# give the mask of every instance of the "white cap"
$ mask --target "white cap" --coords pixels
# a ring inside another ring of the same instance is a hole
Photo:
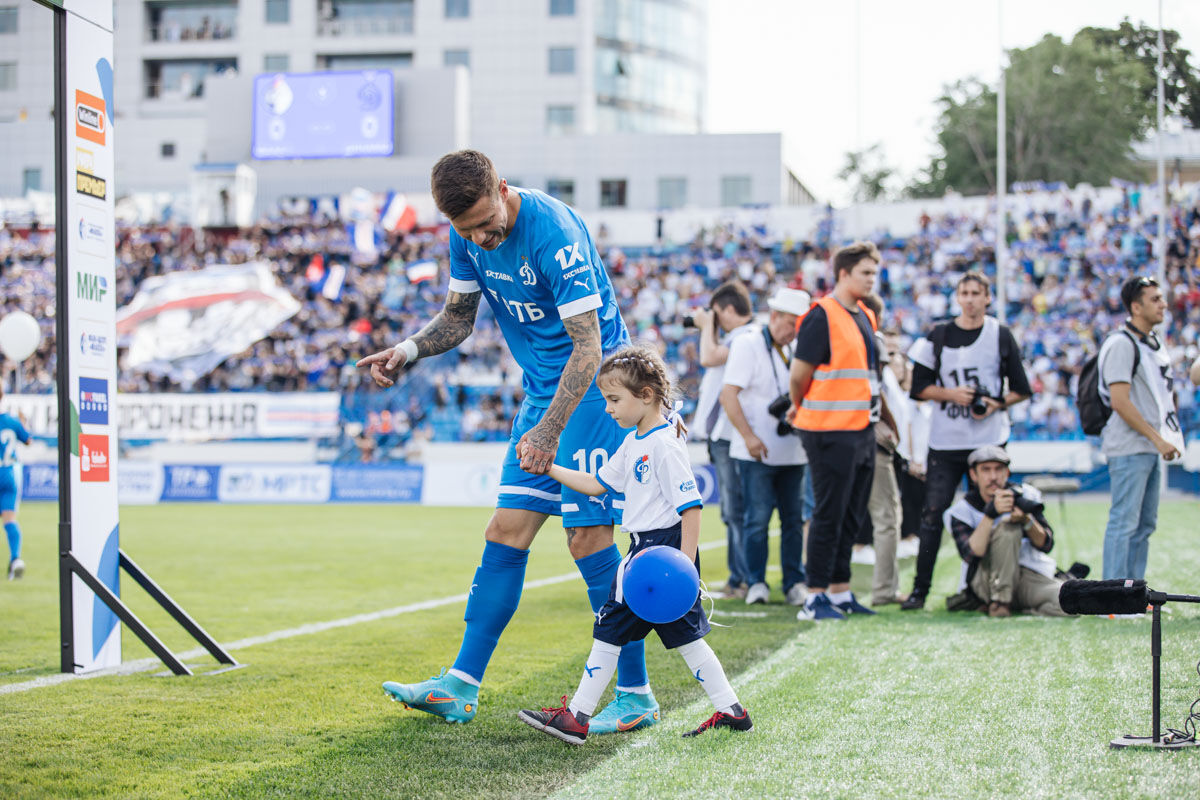
[[[800,316],[804,315],[812,305],[810,293],[802,290],[787,288],[781,288],[767,302],[768,307],[773,310]]]

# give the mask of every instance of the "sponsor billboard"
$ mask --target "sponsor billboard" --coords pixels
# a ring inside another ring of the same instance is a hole
[[[65,139],[66,174],[58,175],[58,194],[65,203],[65,217],[56,221],[65,234],[64,275],[66,290],[57,298],[59,318],[65,320],[68,355],[64,383],[59,393],[80,423],[64,446],[69,447],[69,472],[62,485],[69,483],[70,550],[81,565],[119,596],[117,561],[119,538],[116,431],[111,424],[116,375],[114,220],[114,141],[112,4],[99,0],[65,0],[65,106],[58,117]],[[76,575],[64,589],[70,592],[72,659],[64,668],[84,672],[121,663],[121,646],[118,620]]]
[[[336,392],[169,394],[112,394],[100,391],[113,385],[106,380],[81,376],[77,407],[82,425],[115,423],[121,439],[145,441],[190,441],[244,439],[322,438],[339,436],[340,397]],[[23,413],[28,421],[27,428],[35,436],[52,437],[57,436],[57,410],[54,395],[14,395],[6,394],[0,400],[0,413]],[[101,394],[105,395],[107,422],[99,422]]]

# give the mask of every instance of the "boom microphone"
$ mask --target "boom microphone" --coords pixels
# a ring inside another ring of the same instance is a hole
[[[1086,580],[1068,580],[1060,588],[1059,601],[1063,611],[1069,614],[1107,615],[1112,614],[1140,614],[1145,612],[1150,600],[1149,591],[1144,580],[1115,579],[1098,581]]]

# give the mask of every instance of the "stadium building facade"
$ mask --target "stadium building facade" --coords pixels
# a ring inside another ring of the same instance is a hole
[[[585,210],[608,208],[649,209],[808,203],[813,198],[783,163],[780,135],[704,135],[708,0],[167,0],[116,0],[117,193],[196,192],[199,176],[234,175],[238,163],[254,170],[259,213],[285,195],[341,193],[358,186],[374,191],[426,192],[431,159],[451,149],[470,145],[490,153],[510,182],[546,190]],[[251,158],[255,75],[368,69],[394,72],[394,154],[385,157],[272,161]],[[13,55],[0,57],[0,137],[8,154],[0,181],[0,197],[52,188],[50,14],[28,0],[0,0],[0,51]]]

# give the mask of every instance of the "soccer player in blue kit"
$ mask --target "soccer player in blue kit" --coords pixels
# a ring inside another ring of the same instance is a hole
[[[604,605],[621,556],[613,541],[613,524],[620,519],[621,496],[589,497],[561,485],[546,474],[553,462],[595,472],[620,445],[626,433],[605,412],[605,401],[593,380],[604,356],[630,343],[610,281],[584,222],[565,204],[541,192],[507,186],[485,154],[465,149],[442,157],[432,169],[432,194],[439,209],[451,221],[449,286],[443,310],[420,331],[396,346],[359,360],[379,386],[392,387],[396,371],[420,358],[441,354],[461,344],[472,332],[481,296],[489,303],[512,354],[522,368],[525,398],[515,419],[503,467],[496,509],[486,528],[483,556],[471,584],[465,615],[466,629],[454,666],[429,680],[412,684],[384,682],[384,692],[405,705],[457,723],[469,722],[478,711],[478,688],[498,640],[519,605],[529,548],[548,516],[561,514],[569,549],[585,581],[593,612]],[[648,684],[642,641],[626,644],[619,658],[615,699],[590,722],[592,734],[631,730],[656,723],[659,709]]]
[[[20,502],[22,469],[17,457],[16,443],[29,444],[30,436],[21,421],[8,414],[0,414],[0,512],[10,552],[10,558],[7,574],[8,580],[18,580],[24,575],[25,564],[21,557],[21,533],[16,517]]]

